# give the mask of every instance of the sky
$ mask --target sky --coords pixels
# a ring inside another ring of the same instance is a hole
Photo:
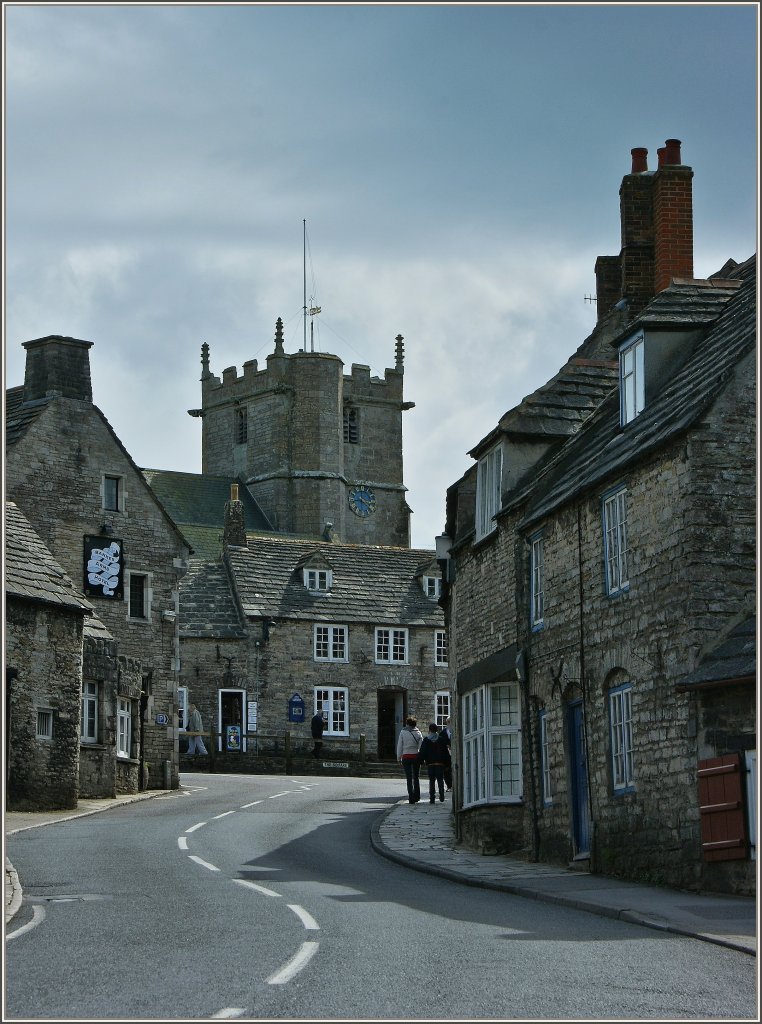
[[[444,527],[446,491],[474,462],[467,453],[514,406],[555,374],[595,326],[595,259],[620,253],[619,188],[635,147],[647,147],[650,170],[667,138],[682,140],[682,161],[694,169],[694,275],[702,278],[755,253],[758,224],[758,4],[234,4],[90,5],[6,3],[4,17],[4,367],[7,387],[24,383],[24,342],[53,333],[89,340],[94,399],[139,467],[201,472],[201,422],[187,413],[200,405],[201,344],[208,343],[213,374],[273,352],[276,319],[283,318],[287,353],[305,346],[304,280],[308,306],[321,306],[306,346],[370,368],[375,377],[394,365],[395,336],[405,338],[405,399],[416,406],[403,414],[404,470],[413,547],[431,548]]]

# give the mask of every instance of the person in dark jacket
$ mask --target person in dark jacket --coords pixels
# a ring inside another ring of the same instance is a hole
[[[311,734],[314,740],[314,748],[312,754],[313,757],[319,757],[322,746],[322,737],[326,723],[321,712],[316,712],[311,721]]]
[[[449,716],[440,730],[440,736],[447,745],[449,756],[444,768],[444,779],[446,790],[449,791],[452,789],[452,770],[451,751],[452,739],[451,720]]]
[[[428,734],[422,741],[419,753],[419,759],[427,765],[429,780],[429,786],[430,804],[435,803],[435,794],[438,787],[440,801],[444,802],[444,770],[450,759],[450,754],[445,738],[441,736],[436,723],[430,723]]]

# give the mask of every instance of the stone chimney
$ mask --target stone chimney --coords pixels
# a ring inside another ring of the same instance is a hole
[[[92,390],[89,359],[89,350],[94,343],[61,336],[48,336],[22,344],[26,351],[26,362],[24,388],[24,402],[32,401],[53,396],[59,396],[92,403]]]
[[[640,147],[631,149],[631,172],[623,177],[620,193],[621,248],[619,257],[599,257],[595,265],[598,319],[602,318],[622,299],[627,300],[630,317],[637,315],[657,293],[667,287],[673,277],[693,277],[692,169],[681,164],[680,140],[670,139],[658,152],[658,169],[648,172],[647,149]]]
[[[231,546],[245,547],[247,543],[243,502],[239,500],[239,487],[238,483],[231,483],[230,501],[225,503],[224,512],[223,548],[226,549]]]

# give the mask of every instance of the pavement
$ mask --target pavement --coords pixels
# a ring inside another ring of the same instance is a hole
[[[431,804],[425,799],[413,805],[402,799],[377,819],[371,829],[371,845],[380,854],[407,867],[467,885],[510,893],[660,930],[689,936],[756,956],[757,910],[755,898],[693,892],[630,882],[554,865],[528,862],[508,855],[484,855],[457,844],[449,792],[444,803]],[[5,835],[97,812],[163,794],[164,790],[153,790],[140,794],[100,800],[81,800],[75,811],[31,812],[7,812],[4,817]],[[17,873],[6,856],[5,891],[5,920],[7,925],[21,906],[22,890]]]

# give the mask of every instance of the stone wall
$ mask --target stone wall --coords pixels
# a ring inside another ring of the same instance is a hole
[[[43,605],[36,605],[9,597],[6,604],[6,666],[18,673],[10,684],[9,761],[6,806],[9,810],[67,809],[76,807],[79,781],[79,741],[82,670],[83,622],[81,615],[61,612]],[[38,710],[51,710],[53,714],[53,734],[51,740],[36,737]]]

